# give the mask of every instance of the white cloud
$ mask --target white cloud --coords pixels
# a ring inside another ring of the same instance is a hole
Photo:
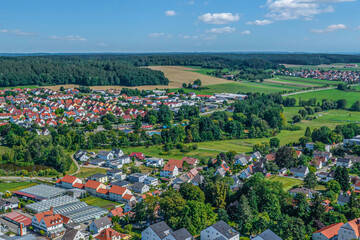
[[[38,34],[34,32],[24,32],[20,30],[16,29],[14,30],[2,29],[1,31],[0,29],[0,33],[13,34],[13,35],[26,36],[35,36]]]
[[[330,5],[332,4],[346,2],[353,2],[357,0],[267,0],[266,6],[269,11],[266,16],[276,20],[302,19],[310,20],[316,15],[323,13],[330,12],[334,12],[334,7]]]
[[[241,34],[246,35],[250,35],[251,33],[251,31],[247,30],[243,31],[242,30]]]
[[[177,15],[177,13],[173,10],[167,10],[165,13],[165,15],[171,17]]]
[[[172,38],[172,35],[171,34],[159,33],[150,33],[149,36],[151,38],[158,38],[162,37],[167,38]]]
[[[342,30],[347,29],[347,26],[343,24],[333,24],[335,25],[330,25],[324,29],[312,29],[311,32],[316,33],[325,33],[332,32],[338,30]]]
[[[257,20],[253,21],[250,21],[245,24],[251,25],[255,25],[262,26],[267,25],[272,23],[272,21],[268,20]]]
[[[189,1],[188,4],[190,5],[194,5],[196,3],[193,1]]]
[[[101,42],[97,45],[103,47],[107,46],[108,45],[102,42]]]
[[[213,28],[206,31],[208,33],[219,34],[226,33],[230,33],[235,32],[236,29],[233,27],[225,27],[221,28]]]
[[[60,36],[52,35],[54,36],[50,36],[49,39],[59,40],[74,41],[85,41],[88,39],[78,36],[80,35],[72,35],[64,36]]]
[[[232,22],[238,21],[240,18],[238,14],[234,15],[231,13],[216,13],[212,14],[210,13],[206,13],[206,14],[199,16],[199,20],[205,23],[212,24],[226,24]]]

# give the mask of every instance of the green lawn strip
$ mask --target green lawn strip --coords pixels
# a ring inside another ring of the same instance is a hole
[[[272,176],[268,178],[269,181],[280,182],[284,185],[283,186],[284,191],[288,191],[294,187],[295,186],[299,186],[303,184],[303,181],[299,179],[290,178],[277,176]]]
[[[341,81],[337,81],[323,80],[319,79],[305,78],[295,77],[289,76],[285,76],[277,75],[276,74],[275,79],[277,78],[282,80],[295,81],[305,83],[311,83],[323,85],[329,84],[332,85],[338,85],[336,84],[341,83]]]
[[[37,183],[31,182],[11,182],[7,183],[1,182],[0,185],[0,192],[11,191],[16,191],[32,186],[37,185]]]
[[[314,87],[320,86],[324,86],[325,84],[318,83],[306,82],[299,81],[293,80],[287,80],[279,78],[275,78],[266,80],[264,81],[266,82],[270,81],[269,80],[273,82],[276,82],[284,84],[290,84],[294,86],[298,86],[303,88]]]

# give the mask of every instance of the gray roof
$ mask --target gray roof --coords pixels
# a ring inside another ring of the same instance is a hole
[[[182,228],[176,231],[172,232],[172,236],[176,239],[174,240],[183,240],[194,237],[184,228]]]
[[[101,151],[97,154],[101,156],[106,156],[110,154],[112,152],[106,151]]]
[[[107,216],[103,216],[105,217],[102,217],[98,219],[94,220],[94,223],[98,229],[105,227],[103,226],[111,225],[111,222]]]
[[[5,239],[9,240],[36,240],[36,237],[34,235],[30,234],[27,234],[23,236],[15,236],[8,238]]]
[[[158,223],[157,223],[150,226],[150,227],[160,239],[161,239],[165,238],[168,234],[164,232],[169,231],[171,231],[171,228],[163,221]]]
[[[117,182],[112,182],[111,185],[121,186],[120,187],[126,186],[130,184],[130,182],[126,181],[115,181]]]
[[[11,197],[13,198],[6,199],[0,198],[0,206],[1,206],[7,203],[14,203],[12,204],[18,203],[20,202],[17,197]]]
[[[211,226],[214,228],[223,235],[227,238],[229,239],[239,234],[236,230],[231,227],[226,223],[222,220],[221,220]]]
[[[348,163],[352,160],[349,158],[339,158],[338,157],[337,162]]]
[[[68,240],[72,240],[74,239],[76,235],[79,230],[75,229],[67,229],[65,232],[65,233],[62,238],[63,239]]]
[[[37,185],[20,190],[18,192],[24,193],[36,196],[37,197],[45,199],[48,198],[52,198],[65,194],[66,190],[52,186],[44,184],[41,184]]]
[[[339,202],[346,203],[346,204],[350,202],[350,196],[344,195],[345,194],[340,194],[338,197],[337,201]]]
[[[146,185],[146,184],[139,182],[137,182],[133,184],[132,188],[136,190],[140,190],[144,188]]]
[[[99,173],[97,173],[92,175],[88,178],[100,178],[107,177],[107,175]]]
[[[303,187],[299,187],[301,188],[296,188],[289,190],[289,192],[297,194],[297,193],[301,193],[306,194],[312,193],[315,194],[320,192],[314,190]]]
[[[278,236],[274,233],[274,232],[269,229],[266,230],[256,237],[255,239],[268,240],[283,240]]]
[[[295,173],[300,173],[304,174],[308,168],[309,167],[303,166],[299,166],[296,168],[294,167],[290,169],[290,172]]]

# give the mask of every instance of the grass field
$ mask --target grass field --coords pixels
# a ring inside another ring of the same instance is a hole
[[[297,103],[300,99],[305,100],[307,100],[311,98],[316,98],[319,103],[323,99],[328,99],[332,100],[345,99],[347,100],[347,106],[350,107],[355,101],[360,100],[360,92],[348,92],[342,91],[335,89],[328,89],[330,90],[325,90],[313,92],[303,93],[290,96],[288,97],[293,97],[297,99]]]
[[[299,186],[303,184],[303,181],[299,179],[290,178],[277,176],[272,176],[268,178],[268,180],[273,181],[281,182],[283,185],[284,192],[285,191],[287,191],[291,189],[295,186]]]
[[[73,161],[72,163],[69,170],[65,173],[69,175],[76,173],[75,172],[77,171],[77,167],[75,163]]]
[[[286,64],[282,64],[287,68],[295,70],[307,69],[312,70],[319,70],[317,69],[326,70],[332,70],[349,71],[356,71],[360,70],[360,67],[353,67],[345,68],[343,67],[347,64],[343,63],[336,63],[327,65],[326,64],[311,66],[313,65],[298,65]],[[355,63],[358,64],[359,66],[359,63]]]
[[[16,191],[29,187],[36,185],[37,185],[37,183],[29,182],[11,182],[7,183],[1,182],[0,185],[0,192],[11,191]]]
[[[100,208],[112,209],[121,204],[119,204],[119,203],[103,199],[91,196],[81,199],[81,201],[86,202],[88,205],[102,207]]]
[[[90,167],[80,167],[80,172],[74,176],[81,178],[86,178],[94,174],[99,173],[106,174],[106,169],[102,168]]]

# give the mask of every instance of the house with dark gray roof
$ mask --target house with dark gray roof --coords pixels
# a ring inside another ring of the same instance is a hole
[[[348,194],[340,193],[338,197],[337,202],[339,205],[344,206],[344,205],[349,203],[350,201],[350,196]]]
[[[253,238],[253,240],[282,240],[281,238],[272,231],[269,229],[266,230],[257,236],[258,237]]]
[[[94,234],[100,233],[103,230],[111,227],[111,223],[110,219],[106,216],[102,217],[93,221],[90,225],[88,230]]]
[[[189,240],[193,240],[193,236],[184,228],[174,231],[163,221],[155,224],[151,225],[147,228],[141,233],[142,237],[142,240]]]
[[[201,240],[213,240],[217,239],[230,240],[239,240],[239,232],[238,232],[222,220],[218,222],[201,231]]]
[[[140,182],[137,182],[132,185],[132,189],[134,192],[142,194],[149,191],[150,189],[150,187],[144,183]]]
[[[303,194],[308,198],[313,198],[314,195],[319,193],[319,192],[308,188],[302,187],[298,187],[300,188],[294,188],[290,190],[289,189],[289,193],[295,196],[295,195],[299,194]]]
[[[70,228],[66,230],[65,233],[61,239],[64,240],[76,240],[85,239],[85,236],[80,230],[76,229],[72,229]]]
[[[290,173],[294,175],[295,176],[303,178],[309,173],[309,168],[306,166],[297,166],[299,167],[294,167],[290,169]]]

